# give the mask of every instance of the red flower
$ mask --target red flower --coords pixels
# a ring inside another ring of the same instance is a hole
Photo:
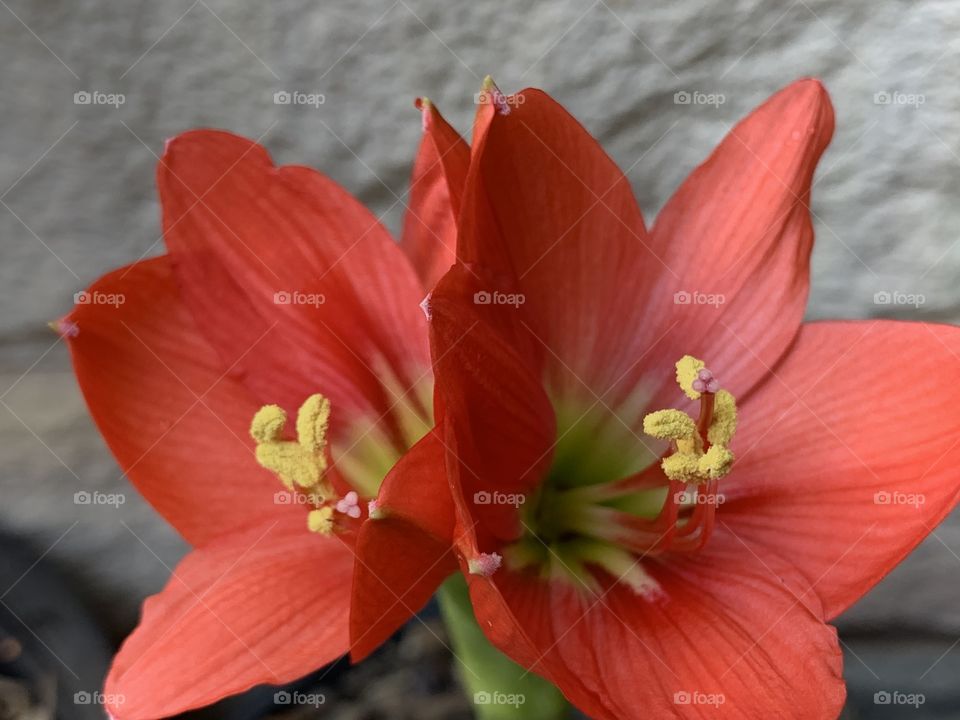
[[[430,473],[445,487],[437,436],[432,430],[432,383],[425,318],[418,306],[430,285],[453,259],[456,211],[470,150],[428,103],[423,109],[425,134],[414,172],[410,210],[400,248],[367,210],[327,177],[305,167],[276,167],[257,143],[219,131],[188,132],[169,142],[157,172],[167,254],[116,270],[97,281],[59,326],[69,342],[77,377],[93,417],[125,473],[148,500],[193,546],[162,592],[146,601],[141,622],[116,656],[105,687],[112,716],[131,720],[171,715],[259,684],[291,681],[355,648],[370,651],[426,602],[440,579],[457,566],[448,546],[403,523],[402,512],[371,532],[357,532],[385,474],[388,485],[412,472],[411,482],[428,483]],[[391,530],[420,550],[386,573],[380,566],[391,560]],[[281,427],[285,412],[298,410],[297,441]],[[361,610],[351,614],[351,594],[368,595]],[[448,492],[442,517],[453,523]],[[278,473],[286,488],[257,461]],[[350,641],[350,619],[359,629]],[[371,590],[370,577],[383,576]]]
[[[803,323],[813,235],[808,205],[814,168],[833,131],[833,109],[820,83],[805,79],[779,92],[733,129],[708,160],[691,174],[647,229],[625,177],[583,128],[548,96],[534,89],[480,108],[460,220],[458,263],[433,292],[431,328],[438,399],[442,403],[459,532],[457,544],[479,624],[493,643],[519,663],[554,682],[579,707],[596,718],[684,717],[729,717],[836,717],[845,698],[836,633],[827,623],[852,604],[920,542],[956,503],[960,388],[948,380],[958,363],[960,331],[949,326],[881,321]],[[695,406],[701,404],[700,416],[656,409]]]

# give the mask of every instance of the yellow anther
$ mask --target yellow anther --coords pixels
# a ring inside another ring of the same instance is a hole
[[[734,458],[732,453],[725,446],[719,445],[713,445],[698,459],[698,473],[702,478],[711,479],[718,479],[726,475],[729,471],[733,463]]]
[[[273,442],[279,440],[286,421],[286,412],[277,405],[267,405],[258,410],[252,421],[250,431],[251,435],[257,443]]]
[[[325,535],[331,534],[333,530],[333,507],[326,506],[319,509],[313,510],[308,513],[307,520],[308,529],[313,532]]]
[[[693,382],[697,379],[699,371],[705,367],[705,363],[703,361],[686,354],[676,364],[676,379],[680,387],[683,391],[690,399],[695,400],[699,399],[702,394],[693,388]]]
[[[300,445],[316,453],[322,453],[325,446],[330,414],[330,403],[325,397],[319,394],[314,394],[305,401],[299,411],[296,425],[298,438]]]
[[[723,477],[730,472],[734,458],[728,446],[735,432],[737,423],[736,399],[726,390],[718,389],[716,381],[700,359],[687,355],[676,362],[676,376],[679,386],[689,398],[697,400],[705,393],[712,394],[712,402],[702,406],[700,423],[709,423],[705,429],[706,439],[701,434],[704,429],[687,414],[678,410],[662,410],[651,413],[644,417],[643,426],[645,433],[656,438],[673,441],[676,451],[662,460],[661,466],[666,476],[672,480],[688,483],[702,483]],[[695,381],[702,391],[695,390]]]
[[[643,429],[645,434],[661,439],[680,440],[696,433],[696,423],[690,416],[679,410],[667,409],[654,412],[645,416],[643,420]]]
[[[329,402],[320,395],[312,395],[300,408],[297,421],[297,441],[286,441],[281,439],[287,418],[283,409],[275,405],[264,406],[256,413],[251,424],[250,433],[257,443],[256,458],[260,465],[274,472],[288,489],[305,488],[315,488],[317,493],[324,497],[333,494],[322,481],[327,465],[324,449],[330,410]]]
[[[643,430],[647,435],[664,440],[679,440],[689,437],[697,432],[697,425],[690,416],[681,410],[658,410],[646,416],[643,420]]]
[[[730,392],[722,389],[715,394],[712,422],[708,430],[708,440],[711,445],[729,445],[735,432],[737,424],[737,410],[735,398]]]
[[[697,454],[678,452],[663,458],[661,465],[665,475],[670,479],[687,483],[696,483],[702,480],[699,473],[699,459]]]

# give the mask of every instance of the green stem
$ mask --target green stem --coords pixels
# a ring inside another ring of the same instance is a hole
[[[560,720],[569,716],[569,706],[561,694],[551,683],[518,665],[491,644],[477,623],[473,611],[466,582],[462,574],[458,573],[443,583],[438,594],[441,610],[459,666],[460,680],[473,703],[475,716],[480,720]]]

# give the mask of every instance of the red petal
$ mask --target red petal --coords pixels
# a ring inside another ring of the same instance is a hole
[[[106,682],[105,694],[116,699],[107,709],[119,720],[144,720],[168,716],[208,704],[261,683],[277,684],[292,681],[344,654],[348,645],[347,617],[353,556],[349,549],[336,540],[270,526],[261,526],[224,538],[187,556],[178,566],[164,591],[146,600],[140,625],[120,648]]]
[[[410,199],[405,218],[401,246],[407,254],[425,288],[432,288],[453,263],[456,256],[456,223],[470,159],[469,147],[456,131],[447,123],[432,103],[421,101],[421,110],[423,114],[424,132],[415,163],[410,188]]]
[[[378,504],[387,517],[365,522],[361,528],[356,550],[357,560],[354,571],[353,600],[350,621],[352,659],[359,663],[425,605],[440,584],[457,566],[451,547],[453,537],[454,509],[444,468],[446,449],[442,443],[440,431],[435,429],[418,442],[393,468],[385,479],[378,498]]]
[[[801,80],[780,91],[735,126],[706,162],[690,175],[655,219],[650,242],[667,269],[638,303],[648,315],[660,320],[646,340],[650,343],[666,333],[657,351],[671,363],[686,353],[701,357],[734,394],[746,392],[784,352],[795,335],[804,313],[809,285],[809,258],[813,240],[809,204],[812,175],[818,160],[833,135],[834,114],[827,93],[817,80]],[[709,295],[723,302],[711,305]],[[668,377],[671,394],[676,391]]]
[[[817,323],[803,326],[794,346],[770,379],[741,406],[742,423],[733,448],[737,457],[732,474],[719,486],[727,501],[719,508],[718,519],[763,557],[768,549],[790,559],[814,586],[830,619],[844,610],[884,576],[940,522],[960,499],[960,481],[955,470],[960,452],[960,387],[952,380],[960,369],[960,329],[945,326],[881,321],[849,323]]]
[[[622,585],[610,586],[602,596],[569,585],[503,572],[493,576],[503,601],[491,600],[491,582],[472,577],[472,595],[480,624],[495,644],[522,664],[556,682],[568,699],[592,717],[613,720],[658,717],[795,717],[814,718],[837,717],[846,696],[841,676],[842,660],[834,629],[823,623],[817,598],[791,565],[772,556],[761,563],[726,532],[715,532],[706,550],[696,556],[673,557],[643,565],[660,586],[660,595],[647,600]],[[529,646],[504,641],[521,632],[538,653],[531,659]]]
[[[501,539],[515,538],[520,528],[518,514],[514,506],[474,502],[477,494],[494,491],[526,495],[538,486],[552,459],[552,450],[556,434],[553,410],[538,378],[516,351],[511,338],[517,338],[515,310],[493,305],[477,305],[462,298],[472,298],[479,281],[463,265],[457,265],[442,280],[431,297],[431,333],[437,394],[444,406],[445,420],[454,439],[447,443],[456,472],[454,502],[464,503],[466,512],[480,521],[482,527]]]
[[[381,416],[392,402],[377,377],[389,371],[407,388],[429,365],[425,321],[418,305],[424,294],[405,256],[374,217],[344,190],[319,173],[303,167],[275,168],[263,148],[248,140],[222,132],[198,131],[184,134],[169,143],[157,173],[163,206],[165,239],[173,257],[184,294],[205,335],[262,402],[276,402],[294,410],[310,393],[321,392],[332,400],[335,426],[353,414]]]
[[[549,373],[548,380],[557,391],[582,391],[583,384],[601,393],[646,349],[633,340],[648,313],[639,300],[663,269],[651,254],[644,222],[626,178],[584,128],[560,106],[541,91],[530,89],[518,93],[509,115],[494,114],[490,105],[481,105],[461,217],[458,258],[482,266],[490,275],[487,293],[523,294],[522,315],[527,333],[532,333]]]
[[[221,534],[270,519],[303,525],[303,509],[273,503],[274,494],[280,487],[274,477],[256,464],[248,431],[251,419],[259,406],[240,383],[223,375],[225,370],[212,348],[203,339],[177,291],[168,257],[159,257],[116,270],[97,281],[88,291],[95,303],[77,305],[69,318],[80,330],[69,342],[77,379],[96,424],[126,475],[149,501],[194,546]],[[98,301],[112,297],[123,301],[116,305]]]

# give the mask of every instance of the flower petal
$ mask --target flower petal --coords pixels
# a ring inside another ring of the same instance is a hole
[[[379,222],[349,194],[323,175],[304,167],[275,168],[265,150],[254,142],[223,132],[195,130],[169,142],[157,174],[162,202],[164,233],[186,299],[205,335],[262,403],[273,402],[293,411],[311,393],[321,392],[332,400],[334,433],[349,418],[359,415],[378,417],[390,407],[390,396],[379,379],[388,375],[407,388],[429,365],[425,319],[417,307],[424,294],[406,257]]]
[[[117,720],[145,720],[172,715],[207,704],[262,683],[280,684],[290,682],[344,654],[348,645],[347,617],[353,554],[337,540],[274,526],[259,526],[221,539],[185,557],[162,592],[146,600],[140,625],[121,647],[106,681],[105,694],[115,700],[107,709]]]
[[[424,133],[414,165],[410,188],[410,201],[405,217],[401,246],[406,253],[425,288],[431,289],[453,263],[456,256],[456,224],[470,159],[469,146],[443,118],[431,101],[420,99]]]
[[[248,428],[258,407],[242,384],[226,376],[226,369],[199,332],[176,287],[169,257],[163,256],[118,269],[98,280],[86,293],[90,303],[77,305],[65,320],[76,324],[79,332],[68,340],[76,376],[93,418],[125,474],[158,511],[193,545],[200,545],[221,534],[271,519],[303,526],[303,509],[273,502],[279,483],[256,463]]]
[[[651,231],[651,244],[668,272],[663,272],[639,302],[650,315],[660,319],[650,341],[667,332],[659,351],[674,360],[687,353],[704,359],[728,388],[737,395],[751,388],[779,358],[795,336],[804,313],[809,285],[809,259],[814,237],[809,208],[811,181],[818,160],[831,138],[835,122],[826,89],[816,80],[801,80],[781,90],[734,127],[709,158],[688,177],[658,215]]]
[[[608,584],[601,595],[571,585],[508,572],[497,573],[491,581],[472,578],[472,595],[479,622],[495,645],[520,663],[556,682],[568,699],[592,717],[613,720],[655,717],[703,718],[781,717],[836,718],[846,697],[841,675],[842,660],[834,629],[823,623],[817,598],[790,564],[772,557],[762,564],[727,533],[717,532],[701,554],[644,562],[644,567],[660,588],[654,596],[639,596],[622,584]],[[532,659],[527,645],[507,641],[520,632],[538,652]],[[494,583],[503,603],[490,600]]]
[[[882,321],[804,324],[794,346],[765,384],[741,406],[742,423],[733,447],[737,457],[732,474],[719,487],[727,502],[719,508],[718,519],[762,557],[767,549],[791,560],[820,595],[828,619],[840,614],[901,561],[944,518],[960,499],[960,481],[955,470],[960,453],[960,387],[953,380],[960,369],[960,329],[948,326]]]
[[[352,660],[360,662],[425,605],[441,582],[458,567],[452,549],[454,518],[453,504],[444,468],[446,450],[439,430],[434,429],[413,447],[393,468],[384,480],[377,501],[382,518],[369,520],[362,525],[356,547],[357,559],[354,572],[353,599],[350,621]]]
[[[454,500],[496,538],[515,538],[521,529],[516,506],[482,502],[483,493],[499,492],[526,495],[533,491],[550,465],[556,432],[554,412],[539,380],[519,353],[523,331],[517,329],[515,310],[498,305],[474,304],[463,299],[472,297],[482,281],[460,263],[443,278],[431,296],[431,339],[437,395],[444,408],[445,431],[452,435],[446,445],[451,456],[448,462],[457,464]]]
[[[601,394],[645,349],[635,341],[639,328],[650,321],[640,299],[664,269],[651,253],[644,222],[627,179],[584,128],[542,90],[526,89],[505,101],[512,109],[509,114],[496,114],[488,104],[481,105],[476,124],[473,153],[461,214],[458,256],[463,262],[476,264],[489,273],[489,286],[480,288],[497,302],[496,294],[521,296],[524,331],[535,337],[552,392],[583,392],[584,386]]]

